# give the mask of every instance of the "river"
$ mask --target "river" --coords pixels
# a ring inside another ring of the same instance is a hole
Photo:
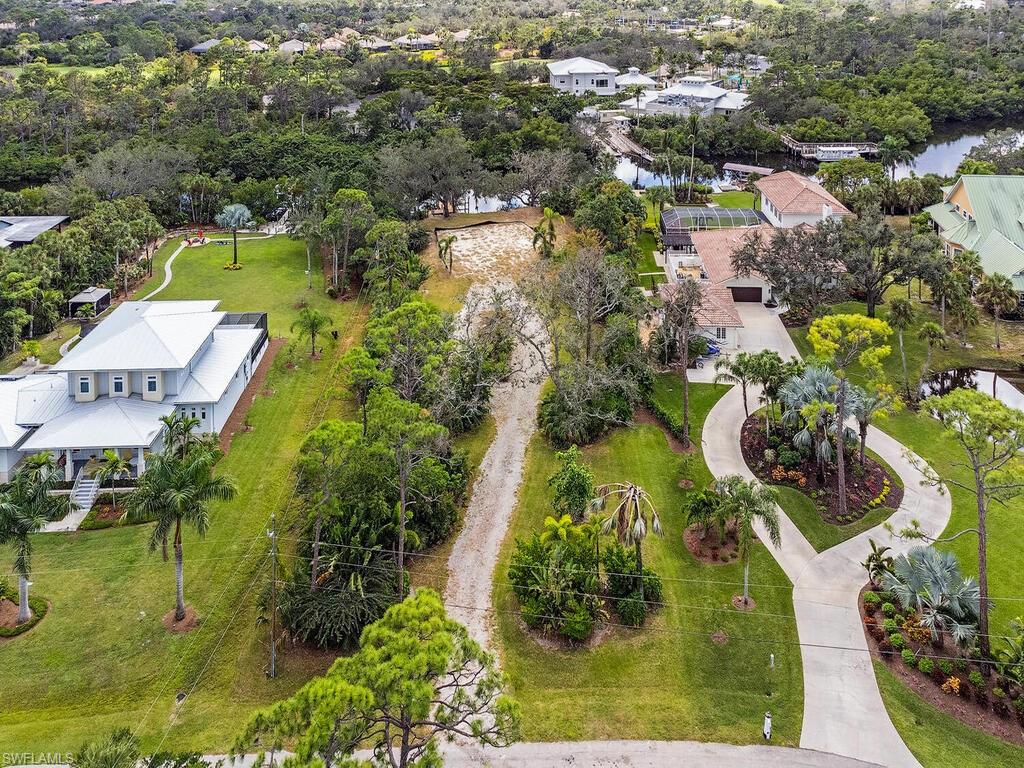
[[[1012,121],[956,123],[944,126],[933,135],[928,143],[910,147],[915,157],[910,163],[897,165],[896,178],[906,178],[913,172],[919,175],[934,173],[944,176],[954,176],[957,167],[971,149],[982,141],[988,131],[1010,127],[1019,128],[1024,135],[1024,127],[1019,119]],[[809,175],[815,172],[818,164],[784,153],[760,154],[756,159],[749,156],[717,159],[714,163],[719,168],[722,163],[730,161],[773,168],[777,170],[792,170]],[[668,185],[667,179],[627,157],[617,157],[614,175],[635,188],[645,188],[649,186]],[[732,182],[729,173],[721,172],[711,183],[717,189],[721,184]]]

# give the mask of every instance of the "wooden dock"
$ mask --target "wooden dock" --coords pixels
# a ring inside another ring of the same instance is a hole
[[[654,158],[653,154],[637,143],[630,137],[621,131],[615,129],[611,129],[606,132],[605,140],[610,149],[621,155],[637,158],[646,162],[652,162]]]
[[[801,142],[796,140],[788,134],[780,133],[779,137],[783,144],[792,152],[804,158],[815,159],[819,150],[851,147],[861,154],[878,154],[878,144],[871,142],[859,142],[855,141],[845,142]]]

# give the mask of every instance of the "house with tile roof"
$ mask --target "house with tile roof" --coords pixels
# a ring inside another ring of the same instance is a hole
[[[854,217],[853,213],[816,181],[791,171],[782,171],[759,179],[754,183],[758,191],[761,212],[773,226],[784,228],[791,228],[801,225],[815,226],[828,219],[840,219]]]
[[[925,208],[948,256],[970,249],[977,253],[985,274],[998,273],[1009,276],[1024,304],[1024,176],[1004,175],[961,175],[944,193],[943,201]]]
[[[147,454],[160,452],[165,428],[161,419],[176,413],[198,419],[198,432],[218,432],[223,428],[268,347],[267,315],[262,313],[231,314],[217,310],[218,301],[124,301],[87,332],[69,352],[46,372],[0,381],[0,481],[6,482],[10,473],[25,456],[45,452],[53,454],[69,481],[80,477],[88,464],[110,449],[131,460],[134,476],[144,472]]]

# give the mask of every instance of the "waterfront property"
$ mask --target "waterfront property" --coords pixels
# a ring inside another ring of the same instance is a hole
[[[56,457],[67,481],[75,479],[89,462],[110,448],[131,459],[134,475],[144,472],[146,453],[161,451],[164,423],[160,420],[176,412],[199,420],[197,432],[218,432],[225,424],[268,346],[267,319],[263,313],[231,314],[217,310],[218,301],[128,301],[119,305],[46,373],[0,382],[0,480],[6,481],[11,470],[27,455],[48,451]]]
[[[728,115],[742,110],[746,105],[749,97],[746,93],[721,87],[721,81],[713,81],[708,78],[694,75],[681,78],[679,82],[662,89],[648,89],[638,98],[626,99],[620,103],[621,108],[632,114],[686,116],[690,114],[698,114],[705,117],[713,115]]]
[[[791,171],[783,171],[759,179],[754,183],[758,191],[761,211],[772,225],[781,228],[790,228],[802,225],[814,226],[828,219],[841,219],[853,217],[853,213],[819,184],[809,178]]]
[[[615,78],[620,71],[601,62],[583,57],[574,57],[569,59],[549,63],[547,67],[549,71],[549,86],[557,90],[579,96],[590,91],[601,96],[615,94],[617,90]]]
[[[1020,301],[1024,305],[1024,176],[998,175],[962,175],[946,190],[942,201],[925,209],[942,241],[945,252],[950,256],[970,249],[978,254],[985,274],[1000,273],[1011,277]]]

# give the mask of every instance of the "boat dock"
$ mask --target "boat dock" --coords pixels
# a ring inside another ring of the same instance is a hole
[[[843,142],[801,142],[784,133],[780,133],[779,137],[783,144],[793,153],[807,159],[816,159],[822,151],[827,152],[831,150],[842,150],[848,148],[855,150],[859,154],[878,154],[878,145],[873,142],[859,142],[855,141]]]
[[[637,143],[631,137],[619,130],[614,129],[606,131],[605,142],[613,152],[621,155],[633,157],[649,163],[653,161],[654,157],[652,153]]]

